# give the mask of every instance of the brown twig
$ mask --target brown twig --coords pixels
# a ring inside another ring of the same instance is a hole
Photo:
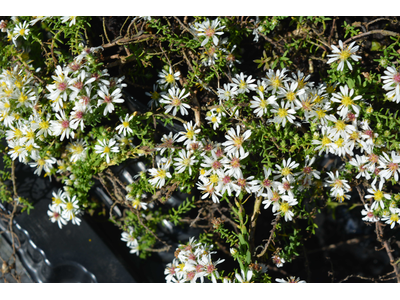
[[[400,283],[400,274],[399,269],[392,253],[393,251],[391,248],[389,243],[388,240],[383,240],[383,232],[382,223],[378,221],[377,223],[376,221],[376,229],[375,231],[377,236],[377,240],[382,244],[386,251],[390,261],[390,263],[392,266],[396,275],[397,282]]]
[[[154,234],[154,232],[147,227],[142,221],[139,213],[139,210],[136,210],[136,214],[139,221],[142,226],[152,235],[160,242],[163,243],[166,247],[164,248],[168,249],[165,251],[169,251],[169,250],[171,246],[172,245],[168,245],[165,241],[162,240]]]
[[[273,225],[273,227],[270,232],[271,232],[268,240],[264,247],[263,251],[259,254],[258,253],[257,257],[262,257],[265,253],[266,252],[271,241],[274,233],[276,229],[276,225],[277,225],[280,218],[280,215],[278,214],[275,219],[271,224]]]
[[[393,36],[400,37],[400,34],[392,31],[384,30],[373,30],[351,37],[344,42],[344,44],[347,44],[355,40],[366,37],[367,36],[373,34],[379,34],[387,36]]]

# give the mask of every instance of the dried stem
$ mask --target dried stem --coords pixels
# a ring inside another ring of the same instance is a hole
[[[352,37],[348,39],[343,43],[346,44],[358,39],[363,38],[369,35],[374,34],[379,34],[387,36],[391,36],[400,37],[400,34],[392,31],[384,30],[373,30],[366,32]]]
[[[263,251],[259,254],[258,253],[257,257],[262,257],[265,253],[266,252],[271,241],[274,233],[276,229],[276,225],[277,225],[280,218],[280,215],[278,214],[275,219],[275,220],[270,224],[274,226],[273,227],[270,232],[271,232],[268,240],[264,247]]]
[[[390,261],[390,263],[392,266],[396,275],[397,282],[400,283],[400,274],[399,269],[392,253],[393,251],[390,246],[389,242],[387,240],[383,240],[383,232],[382,223],[378,221],[377,223],[376,221],[376,231],[377,239],[383,246],[386,251]]]

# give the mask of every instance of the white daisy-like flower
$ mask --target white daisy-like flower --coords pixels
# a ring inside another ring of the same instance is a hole
[[[320,150],[318,154],[319,155],[321,155],[325,150],[325,154],[328,154],[330,150],[330,147],[332,143],[332,139],[330,137],[328,133],[329,129],[327,128],[329,127],[323,126],[321,128],[321,139],[315,139],[312,140],[312,144],[316,145],[320,145],[314,148],[315,151]],[[316,138],[320,137],[317,135],[316,137],[315,135],[313,136]]]
[[[383,82],[383,89],[387,91],[388,91],[387,96],[390,99],[394,102],[399,103],[400,101],[400,74],[394,67],[388,66],[386,70],[387,71],[384,71],[385,76],[382,76]]]
[[[130,246],[128,247],[131,249],[130,252],[131,254],[135,254],[135,252],[138,257],[139,253],[139,244],[137,240],[134,240]]]
[[[70,127],[76,130],[80,125],[81,130],[83,131],[85,127],[84,120],[84,118],[86,114],[90,109],[90,107],[83,104],[79,102],[76,102],[70,115]]]
[[[271,205],[272,203],[272,212],[275,213],[279,210],[280,206],[280,201],[282,196],[284,196],[283,193],[283,191],[279,189],[275,186],[273,186],[273,187],[270,194],[261,194],[264,198],[268,198],[266,200],[262,201],[262,204],[265,204],[264,209],[268,209]]]
[[[377,189],[375,185],[377,179],[373,179],[375,180],[371,183],[371,188],[367,189],[367,190],[370,194],[365,196],[366,200],[367,199],[373,198],[374,202],[372,203],[371,208],[373,210],[377,209],[380,205],[381,209],[384,209],[385,205],[384,203],[384,199],[390,200],[391,198],[390,194],[387,194],[382,191],[384,182],[382,181],[379,182],[379,189]]]
[[[328,61],[327,63],[330,64],[335,61],[340,60],[339,64],[337,68],[338,71],[343,71],[344,67],[344,63],[346,62],[349,69],[352,70],[352,66],[350,62],[349,63],[349,58],[354,59],[352,60],[357,61],[362,57],[354,54],[356,53],[359,48],[359,46],[357,46],[353,47],[356,41],[352,42],[349,46],[344,47],[343,43],[340,39],[339,41],[339,45],[340,49],[334,45],[331,45],[332,49],[333,47],[332,53],[334,54],[329,54],[328,57],[331,57]]]
[[[381,221],[387,221],[384,223],[392,225],[391,226],[391,229],[393,229],[396,224],[396,223],[400,224],[400,209],[397,207],[389,207],[390,213],[390,214],[391,215],[382,217]]]
[[[285,262],[284,258],[283,258],[278,255],[273,255],[271,258],[273,262],[278,268],[283,267],[283,265]]]
[[[268,197],[271,197],[272,193],[272,188],[276,188],[277,187],[277,183],[271,178],[270,179],[271,173],[271,169],[264,166],[263,169],[264,174],[264,178],[262,180],[258,180],[258,179],[253,181],[253,190],[257,195],[257,197],[261,195],[261,194],[265,194],[265,192]]]
[[[82,139],[78,139],[78,140],[71,143],[67,148],[67,149],[71,155],[70,160],[72,162],[76,162],[80,160],[84,160],[86,158],[87,154],[87,143],[86,141]]]
[[[249,269],[245,275],[245,273],[243,269],[241,269],[241,274],[235,273],[236,280],[240,283],[250,283],[251,280],[253,275],[253,271]]]
[[[189,144],[191,141],[195,141],[197,135],[201,130],[200,128],[196,129],[197,124],[193,124],[193,122],[191,121],[184,124],[183,125],[186,130],[186,132],[179,132],[179,136],[180,134],[181,136],[178,140],[177,138],[177,142],[181,142],[185,141],[184,144],[185,145]]]
[[[44,169],[46,173],[50,173],[51,169],[53,168],[53,164],[57,163],[56,162],[56,159],[53,157],[43,157],[43,158],[38,155],[31,155],[31,156],[34,161],[35,162],[30,162],[29,164],[32,168],[36,168],[34,174],[38,174],[36,175],[40,176],[43,169]]]
[[[230,128],[225,136],[225,138],[228,140],[221,145],[226,146],[225,151],[227,154],[232,153],[240,153],[241,156],[243,156],[245,152],[243,146],[244,141],[248,139],[249,138],[251,134],[251,130],[248,130],[243,133],[243,135],[240,135],[240,127],[238,124],[236,127],[236,133],[234,129],[235,128]]]
[[[337,109],[339,115],[343,118],[345,118],[348,112],[350,107],[352,108],[354,112],[358,115],[360,111],[360,107],[354,103],[354,101],[361,100],[363,96],[355,96],[353,99],[352,97],[354,93],[354,89],[349,89],[347,85],[343,86],[340,86],[340,93],[333,93],[332,96],[331,101],[341,103],[341,104]]]
[[[30,32],[29,25],[26,20],[24,23],[18,23],[15,27],[13,31],[14,35],[13,34],[13,38],[14,42],[19,36],[21,36],[26,40],[29,33]]]
[[[271,112],[276,114],[274,118],[273,117],[273,122],[277,123],[278,124],[282,124],[283,127],[285,127],[287,121],[291,123],[294,123],[295,118],[294,114],[297,112],[293,109],[289,108],[290,104],[289,102],[284,103],[284,101],[282,101],[280,107],[279,104],[275,103],[272,104],[274,108],[270,110],[272,111]]]
[[[200,192],[204,195],[200,198],[205,199],[211,196],[211,200],[212,199],[214,203],[219,203],[219,199],[222,195],[215,190],[215,185],[206,177],[199,177],[199,178],[201,182],[197,182],[196,184],[198,189],[202,191]]]
[[[356,130],[356,129],[354,125],[346,124],[346,122],[342,119],[337,119],[336,116],[332,116],[332,121],[334,122],[334,126],[332,127],[327,127],[329,128],[328,133],[330,136],[332,140],[336,141],[340,137],[347,139],[350,134]]]
[[[77,16],[62,16],[61,19],[62,23],[68,23],[69,21],[69,27],[70,27],[76,24],[76,20]]]
[[[178,152],[179,158],[175,158],[173,159],[177,162],[173,164],[176,168],[176,172],[179,173],[181,173],[185,171],[188,167],[189,171],[189,175],[192,175],[192,170],[191,166],[197,162],[199,161],[195,159],[194,159],[189,151],[185,152],[187,151],[184,149],[182,149],[182,150]]]
[[[225,170],[228,175],[233,176],[237,179],[243,177],[243,173],[242,173],[240,161],[247,157],[249,154],[249,152],[245,152],[242,156],[238,153],[232,153],[232,152],[223,158],[222,158],[221,162],[224,166]]]
[[[288,222],[288,221],[292,221],[294,214],[291,208],[293,206],[299,203],[297,201],[296,199],[292,197],[287,195],[284,195],[280,197],[283,201],[280,204],[279,208],[278,209],[275,213],[275,215],[279,215],[283,216],[285,221]]]
[[[172,177],[169,171],[168,172],[171,162],[171,160],[167,160],[166,162],[162,162],[161,159],[157,164],[157,168],[148,169],[150,174],[153,178],[148,180],[150,184],[151,184],[157,188],[160,188],[165,185],[166,179],[167,178],[172,178]]]
[[[330,152],[341,157],[343,157],[347,154],[349,154],[351,156],[353,155],[353,151],[354,145],[348,138],[345,139],[341,137],[338,137],[338,139],[332,143],[329,147],[330,148]]]
[[[370,208],[369,208],[368,204],[364,204],[364,208],[361,212],[362,215],[366,217],[363,217],[362,219],[363,221],[370,222],[376,222],[380,220],[380,218],[375,215],[373,210]]]
[[[110,95],[109,88],[105,85],[101,85],[100,89],[97,93],[100,98],[102,99],[98,99],[97,107],[101,106],[102,104],[106,104],[103,114],[105,117],[108,113],[112,113],[113,110],[114,112],[114,103],[124,103],[124,99],[120,98],[122,97],[122,93],[120,88],[115,89]]]
[[[191,94],[189,93],[185,94],[185,89],[181,90],[178,88],[172,87],[174,88],[169,89],[168,91],[168,95],[162,95],[163,100],[160,100],[160,103],[164,103],[168,105],[165,106],[165,113],[167,114],[173,109],[172,113],[175,117],[178,110],[178,108],[182,116],[187,115],[188,115],[188,111],[186,110],[190,108],[190,105],[186,104],[181,101],[186,98]]]
[[[211,151],[211,155],[212,157],[207,156],[203,156],[203,162],[201,163],[201,167],[208,169],[214,174],[220,169],[223,167],[220,157],[217,156],[214,151]]]
[[[347,182],[349,181],[340,178],[338,169],[335,174],[331,171],[326,173],[330,178],[330,180],[326,178],[324,185],[326,186],[330,186],[331,188],[330,192],[332,196],[343,196],[346,192],[350,191],[350,186]]]
[[[357,154],[348,162],[352,165],[357,168],[358,172],[359,172],[356,177],[356,179],[359,179],[361,176],[366,178],[368,181],[371,177],[371,174],[369,173],[367,165],[368,165],[369,161],[368,162],[368,157],[364,155],[360,156]]]
[[[332,109],[330,105],[330,102],[328,102],[324,104],[319,104],[313,105],[309,115],[309,119],[313,117],[314,117],[312,121],[314,122],[318,122],[323,126],[327,126],[328,124],[328,120],[334,121],[333,115],[330,115],[326,113],[332,110]]]
[[[298,175],[297,180],[299,180],[303,179],[303,183],[305,183],[309,185],[311,185],[313,177],[314,178],[320,179],[320,171],[316,170],[312,167],[312,165],[315,161],[316,157],[315,156],[310,159],[309,155],[307,155],[305,159],[305,163],[303,168],[302,169],[300,173],[299,171],[299,177]]]
[[[23,141],[19,140],[15,141],[10,140],[9,142],[8,140],[8,146],[11,150],[7,153],[9,154],[13,161],[14,160],[17,158],[19,159],[19,162],[25,162],[27,159],[28,153],[24,146]]]
[[[131,202],[133,208],[136,209],[142,209],[146,210],[148,205],[146,202],[142,202],[141,199],[147,196],[144,194],[141,195],[141,194],[134,195],[128,194],[126,197],[127,200]]]
[[[154,108],[158,107],[159,103],[159,102],[162,98],[162,94],[163,95],[167,94],[163,91],[158,92],[158,86],[157,84],[153,84],[153,92],[146,92],[145,94],[150,97],[151,97],[151,99],[148,103],[148,107],[150,108]]]
[[[220,88],[219,87],[217,91],[220,102],[222,101],[220,100],[229,100],[235,97],[238,93],[238,85],[224,84],[222,89]]]
[[[297,163],[290,158],[286,161],[286,159],[283,159],[282,166],[275,164],[275,168],[276,166],[277,170],[272,172],[279,175],[274,176],[274,180],[275,180],[282,177],[287,180],[289,181],[293,181],[295,173],[294,175],[292,172],[293,169],[299,166],[299,163]]]
[[[65,112],[66,111],[62,110],[57,113],[56,114],[56,118],[59,120],[51,120],[50,123],[50,132],[51,130],[53,136],[60,136],[60,141],[63,141],[65,137],[69,140],[69,137],[74,138],[75,134],[72,127],[71,126],[69,118],[65,115]]]
[[[65,219],[64,218],[60,212],[58,211],[57,210],[54,205],[50,204],[49,205],[49,209],[47,212],[48,216],[49,216],[52,223],[58,222],[57,223],[61,230],[63,225],[67,225],[67,220]]]
[[[284,69],[275,71],[271,69],[266,73],[267,79],[266,77],[265,81],[267,85],[267,90],[272,92],[270,93],[275,94],[279,87],[283,87],[284,83],[288,81],[289,80],[285,77],[288,76],[284,73],[287,71],[285,67]]]
[[[234,83],[230,84],[237,87],[237,92],[238,94],[245,93],[249,93],[251,89],[252,91],[256,90],[257,86],[258,85],[252,83],[256,80],[251,78],[253,77],[250,75],[248,76],[243,74],[243,72],[239,73],[241,74],[236,74],[234,79],[233,77],[232,80],[233,82]]]
[[[54,190],[52,193],[52,205],[57,212],[61,213],[64,208],[65,208],[66,204],[66,194],[62,189],[58,189],[57,194]]]
[[[241,188],[236,184],[230,175],[229,175],[225,172],[221,170],[217,170],[217,174],[213,174],[212,176],[217,175],[219,178],[218,184],[216,187],[216,191],[222,195],[226,192],[227,192],[228,196],[231,196],[233,192],[236,192],[236,196],[237,198],[240,193]],[[210,178],[211,180],[211,175]]]
[[[99,156],[103,157],[106,156],[106,161],[108,165],[110,162],[110,153],[117,153],[119,152],[119,148],[116,142],[112,137],[108,142],[106,139],[100,140],[99,139],[98,144],[95,145],[95,152],[102,155]]]
[[[215,130],[220,127],[219,126],[221,123],[221,117],[212,113],[210,113],[210,115],[205,118],[208,122],[208,124],[212,124],[213,126],[213,130]]]
[[[287,277],[287,280],[283,279],[276,278],[276,281],[280,283],[306,283],[306,281],[304,280],[300,280],[300,279],[298,276],[297,278],[294,276],[290,276],[292,277]]]
[[[122,117],[119,118],[121,122],[121,124],[116,127],[116,131],[118,131],[118,135],[119,134],[123,133],[124,136],[126,136],[128,131],[128,134],[134,133],[132,132],[134,131],[130,128],[129,123],[132,119],[133,117],[133,113],[132,115],[126,114],[125,119],[122,119]]]
[[[134,245],[134,242],[136,239],[134,228],[132,226],[128,226],[128,232],[125,232],[125,231],[121,233],[121,240],[127,243],[127,247],[131,247],[129,246]]]
[[[277,97],[285,100],[289,102],[292,109],[295,109],[295,102],[298,98],[297,97],[304,94],[306,90],[302,89],[298,89],[298,83],[296,82],[289,82],[291,83],[285,82],[283,86],[284,87],[279,87],[279,89],[277,93]]]
[[[163,89],[167,89],[169,87],[175,87],[177,81],[179,81],[180,72],[179,71],[174,73],[171,67],[169,67],[169,72],[163,69],[162,72],[159,72],[158,76],[161,78],[157,80],[157,84],[159,84]]]
[[[217,46],[219,41],[218,39],[218,35],[222,35],[223,33],[221,30],[226,27],[224,26],[219,26],[220,22],[218,18],[214,19],[210,24],[210,20],[207,18],[204,22],[195,24],[195,29],[197,33],[197,36],[205,36],[205,39],[202,41],[201,46],[205,46],[211,38],[215,46]]]
[[[393,177],[396,182],[399,180],[399,176],[400,172],[399,168],[400,162],[400,157],[395,151],[391,151],[391,159],[386,152],[382,152],[382,156],[380,156],[379,160],[381,171],[378,175],[387,180]]]
[[[304,73],[299,70],[297,70],[297,73],[292,72],[291,77],[288,78],[289,80],[293,82],[297,82],[298,84],[297,88],[300,90],[303,89],[307,90],[308,89],[312,88],[314,84],[314,82],[307,82],[311,76],[309,73],[309,75],[305,75]]]
[[[79,200],[75,198],[78,196],[74,195],[71,199],[70,197],[67,193],[66,195],[66,199],[67,198],[65,202],[65,206],[62,213],[63,218],[64,218],[69,221],[70,220],[74,217],[74,213],[79,209],[79,203],[78,205]]]
[[[246,178],[242,177],[237,178],[235,183],[236,183],[237,186],[239,186],[240,190],[237,191],[237,195],[241,195],[240,194],[241,191],[245,193],[251,194],[253,190],[254,176],[250,176]]]
[[[250,101],[251,105],[250,107],[255,109],[254,110],[253,113],[257,115],[256,116],[260,118],[268,112],[268,108],[267,110],[268,105],[271,105],[276,102],[277,97],[273,95],[269,97],[269,98],[265,100],[264,98],[264,94],[263,93],[259,93],[259,96],[253,96],[254,101]]]
[[[173,134],[172,132],[169,132],[168,137],[165,133],[161,139],[161,144],[155,149],[158,151],[160,151],[160,155],[164,155],[162,154],[168,149],[170,149],[172,153],[173,152],[175,151],[174,144],[174,143],[177,139],[179,137],[179,133],[178,133],[174,135]]]

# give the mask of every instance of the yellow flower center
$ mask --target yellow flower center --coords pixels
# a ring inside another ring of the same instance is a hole
[[[263,99],[261,99],[260,106],[260,108],[265,109],[267,105],[267,102]]]
[[[289,92],[288,92],[286,96],[288,100],[292,102],[295,98],[295,93],[291,91]]]
[[[339,138],[335,143],[338,147],[342,147],[344,142],[344,139],[343,138]]]
[[[390,218],[391,221],[394,222],[398,222],[399,221],[399,217],[398,214],[392,214]]]
[[[192,139],[193,139],[195,132],[194,134],[194,130],[191,129],[186,132],[186,137],[191,140]]]
[[[288,114],[286,109],[284,108],[279,108],[278,112],[278,116],[282,118],[285,118]]]
[[[48,129],[49,127],[49,122],[47,121],[43,121],[45,120],[41,121],[39,124],[39,127],[42,129]]]
[[[110,148],[107,146],[105,146],[103,152],[105,153],[109,153],[110,152]]]
[[[154,91],[152,94],[151,98],[154,100],[156,100],[160,98],[160,96],[158,92]]]
[[[23,134],[21,130],[17,128],[14,132],[15,137],[19,139],[20,138],[24,135]]]
[[[189,166],[190,164],[190,158],[186,158],[182,160],[182,164],[186,166]]]
[[[375,201],[381,201],[383,198],[383,192],[379,190],[374,193],[374,197]]]
[[[70,202],[69,201],[66,205],[66,209],[70,211],[73,210],[73,204]]]
[[[271,84],[274,88],[278,88],[281,84],[281,83],[280,79],[276,77],[275,79],[271,80]]]
[[[58,197],[55,198],[55,197],[52,198],[53,202],[52,200],[53,204],[59,205],[62,204],[62,200]]]
[[[129,122],[125,121],[121,124],[126,128],[129,127]]]
[[[348,96],[344,96],[341,101],[342,105],[346,106],[346,107],[354,104],[354,103],[350,97]]]
[[[172,74],[168,74],[165,78],[166,82],[171,84],[175,82],[174,76]]]
[[[345,129],[346,125],[344,121],[340,120],[338,120],[335,125],[335,128],[339,131],[341,131]]]
[[[315,103],[320,103],[323,99],[323,97],[319,96],[317,96],[314,100]]]
[[[41,160],[40,158],[37,162],[39,166],[44,166],[45,164],[45,160],[41,158]]]
[[[30,140],[35,138],[35,134],[33,130],[31,130],[27,132],[26,137]]]
[[[289,203],[285,202],[283,202],[280,207],[280,210],[284,213],[288,212],[290,210],[290,206]]]
[[[347,49],[345,50],[343,50],[340,54],[340,58],[342,61],[346,60],[351,56],[351,52]]]
[[[155,177],[165,178],[167,173],[166,170],[162,169],[159,169],[157,173],[157,176]]]
[[[291,169],[287,167],[285,167],[281,170],[281,174],[284,176],[288,176],[287,175],[291,174]]]
[[[19,35],[24,35],[25,31],[25,30],[23,27],[22,29],[20,29],[19,33],[21,34]]]
[[[218,175],[216,174],[214,174],[210,176],[210,181],[213,185],[214,184],[218,183],[219,179]]]

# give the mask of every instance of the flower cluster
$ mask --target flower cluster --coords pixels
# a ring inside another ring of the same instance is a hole
[[[175,253],[175,258],[172,262],[167,264],[164,274],[166,275],[165,279],[167,283],[176,282],[184,283],[185,282],[195,283],[199,281],[203,283],[205,278],[209,278],[215,284],[220,277],[220,275],[216,266],[224,261],[224,259],[213,260],[211,256],[216,251],[212,251],[212,244],[211,246],[197,242],[193,236],[186,245],[181,244]]]

